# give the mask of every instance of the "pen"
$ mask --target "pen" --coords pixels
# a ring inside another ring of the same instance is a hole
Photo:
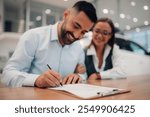
[[[120,91],[118,89],[114,89],[111,91]]]
[[[47,63],[47,67],[51,70],[51,68]],[[60,81],[60,85],[63,86],[63,85]]]

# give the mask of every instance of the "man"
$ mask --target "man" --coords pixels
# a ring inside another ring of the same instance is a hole
[[[79,44],[79,42],[74,42],[81,38],[87,32],[92,28],[97,19],[96,13],[95,9],[91,3],[84,1],[78,1],[72,8],[65,11],[63,15],[63,21],[59,22],[54,25],[47,26],[34,29],[28,31],[22,36],[14,53],[12,57],[4,69],[2,78],[2,82],[7,85],[15,87],[26,86],[49,87],[59,86],[62,81],[63,84],[78,83],[83,79],[79,75],[74,73],[77,64],[84,64],[84,53]],[[49,70],[47,67],[47,63],[51,67]]]

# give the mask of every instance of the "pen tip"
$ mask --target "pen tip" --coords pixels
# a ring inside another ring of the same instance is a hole
[[[60,85],[63,86],[63,85],[60,81]]]

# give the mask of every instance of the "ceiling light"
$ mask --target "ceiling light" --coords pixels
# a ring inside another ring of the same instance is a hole
[[[51,12],[51,10],[50,9],[46,9],[45,12],[46,14],[50,14]]]
[[[115,26],[115,27],[119,27],[119,25],[116,21]]]
[[[136,32],[140,32],[140,28],[136,28]]]
[[[106,14],[108,14],[108,9],[103,9],[103,13]]]
[[[41,19],[41,16],[37,16],[36,19],[38,21],[42,20]]]
[[[127,30],[130,30],[131,28],[128,24],[126,27]]]
[[[135,6],[137,4],[133,1],[131,1],[131,6]]]
[[[125,14],[121,13],[120,16],[120,18],[124,19],[125,18]]]
[[[149,25],[149,22],[148,21],[144,21],[144,25]]]
[[[144,10],[148,10],[150,8],[146,5],[142,8],[144,8]]]
[[[69,0],[64,0],[66,2]]]
[[[137,18],[133,18],[133,22],[137,22],[139,20]]]

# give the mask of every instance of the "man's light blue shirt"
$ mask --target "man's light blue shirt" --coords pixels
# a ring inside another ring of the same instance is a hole
[[[75,68],[78,63],[83,64],[84,64],[84,52],[80,45],[78,41],[73,43],[70,45],[65,45],[63,48],[59,42],[58,37],[57,27],[58,23],[54,24],[56,25],[51,25],[30,30],[24,33],[19,42],[13,55],[9,61],[4,69],[1,81],[7,85],[14,87],[25,86],[34,86],[35,81],[39,75],[43,73],[48,70],[47,65],[48,64],[50,65],[52,69],[59,73],[64,77],[69,74],[74,72]]]

